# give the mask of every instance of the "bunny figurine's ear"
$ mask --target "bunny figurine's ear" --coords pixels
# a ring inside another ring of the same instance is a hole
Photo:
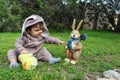
[[[84,20],[81,20],[78,25],[76,30],[79,30],[83,21]]]
[[[76,20],[74,17],[73,22],[71,27],[74,31],[75,30],[75,26]]]

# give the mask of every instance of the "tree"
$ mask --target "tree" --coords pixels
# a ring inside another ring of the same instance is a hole
[[[85,6],[89,9],[91,9],[91,6],[93,11],[92,13],[94,14],[94,30],[96,25],[97,27],[97,21],[100,13],[104,13],[112,26],[114,29],[114,31],[119,32],[120,32],[120,4],[119,0],[77,0],[77,2],[79,2],[81,4],[85,4]]]
[[[77,19],[77,23],[82,19],[84,19],[87,17],[88,17],[91,22],[93,26],[94,30],[96,30],[98,25],[98,22],[104,26],[105,29],[110,23],[114,29],[114,31],[119,32],[120,32],[120,1],[118,0],[33,0],[1,0],[0,3],[1,10],[0,11],[0,31],[16,31],[21,30],[22,24],[24,21],[24,19],[32,14],[37,14],[43,17],[45,20],[47,24],[48,28],[54,29],[58,31],[62,31],[65,29],[71,29],[71,24],[73,20],[73,18],[75,18]],[[85,24],[85,20],[84,20],[84,24]],[[88,23],[90,23],[89,21]]]

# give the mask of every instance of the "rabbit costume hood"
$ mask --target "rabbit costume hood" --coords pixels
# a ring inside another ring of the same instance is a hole
[[[37,23],[42,22],[43,24],[43,33],[40,35],[44,36],[48,36],[49,34],[49,32],[47,28],[46,23],[45,23],[43,18],[38,15],[34,15],[36,14],[32,15],[25,19],[24,24],[23,22],[22,30],[21,37],[23,37],[23,34],[26,33],[26,28],[27,28]]]

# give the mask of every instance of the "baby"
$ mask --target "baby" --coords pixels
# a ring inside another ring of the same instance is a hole
[[[51,64],[53,64],[59,62],[60,62],[61,58],[54,58],[49,52],[46,48],[42,48],[42,44],[44,43],[55,44],[64,44],[64,41],[62,41],[59,39],[49,36],[49,32],[47,28],[43,18],[38,15],[32,15],[27,18],[26,19],[23,24],[22,29],[21,35],[18,39],[15,44],[15,49],[9,50],[7,56],[10,63],[9,68],[17,67],[19,66],[17,62],[18,58],[19,55],[22,54],[30,54],[30,53],[38,60],[40,60],[48,62]]]

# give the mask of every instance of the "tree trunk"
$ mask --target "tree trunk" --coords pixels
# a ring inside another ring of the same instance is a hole
[[[120,15],[119,13],[118,18],[117,29],[118,32],[120,32]]]
[[[96,30],[97,24],[99,13],[97,11],[94,16],[93,28],[93,30]]]
[[[113,27],[114,27],[116,33],[117,31],[118,33],[117,25],[115,24],[114,15],[108,15],[107,13],[107,17]]]

